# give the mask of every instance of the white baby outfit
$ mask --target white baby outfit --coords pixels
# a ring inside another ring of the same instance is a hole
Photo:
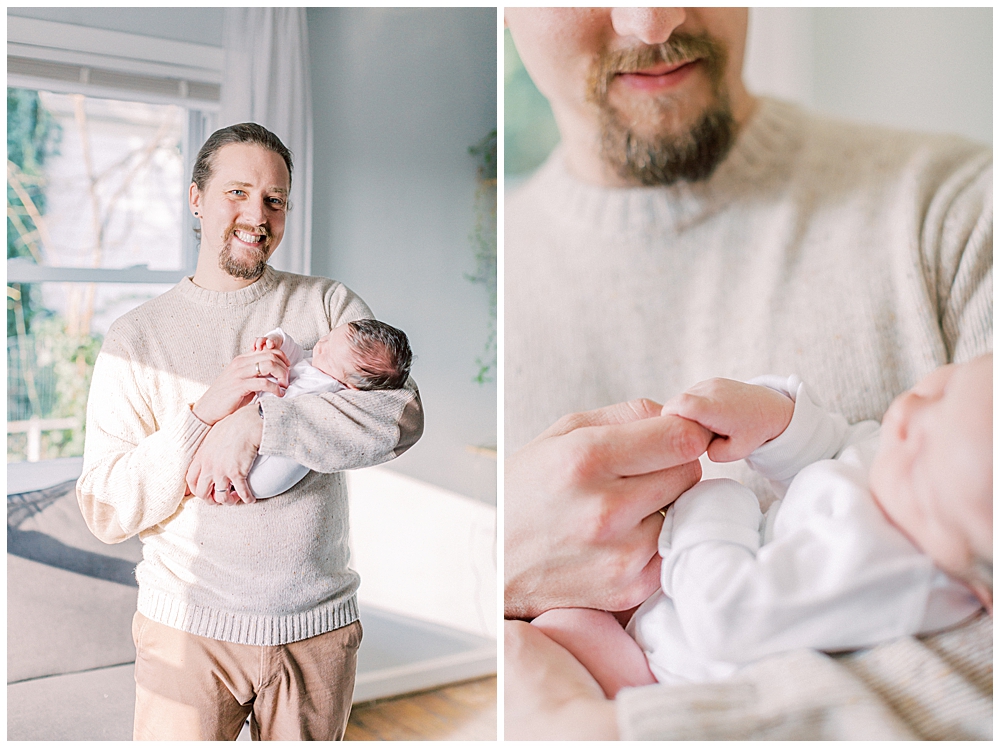
[[[343,384],[312,365],[312,356],[307,354],[297,342],[279,327],[269,332],[267,336],[280,335],[283,339],[280,349],[289,360],[289,385],[283,394],[283,398],[292,398],[304,394],[317,394],[327,392],[336,392],[346,388]],[[248,483],[255,498],[270,498],[288,490],[308,474],[308,468],[287,457],[276,455],[258,454],[247,477]],[[272,393],[264,392],[260,396],[276,397]]]
[[[883,516],[868,487],[869,470],[878,446],[879,424],[871,420],[849,426],[843,417],[822,411],[798,377],[761,377],[752,381],[772,388],[795,400],[794,416],[785,431],[746,458],[750,467],[771,481],[780,498],[763,515],[753,491],[731,479],[704,480],[680,497],[669,509],[659,539],[662,587],[637,610],[628,628],[647,656],[651,670],[659,682],[713,681],[728,677],[741,666],[769,655],[799,648],[839,651],[858,649],[903,636],[940,630],[965,620],[981,608],[970,590],[947,576]]]

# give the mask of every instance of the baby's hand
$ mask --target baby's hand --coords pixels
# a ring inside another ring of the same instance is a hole
[[[279,349],[283,341],[280,337],[276,335],[264,336],[256,338],[254,344],[254,351],[261,351],[267,349]]]
[[[696,422],[716,434],[707,448],[708,457],[715,462],[728,462],[743,459],[764,443],[780,435],[789,424],[794,410],[794,402],[780,393],[763,386],[751,385],[727,379],[716,378],[699,383],[667,402],[662,408],[661,415],[673,414]]]

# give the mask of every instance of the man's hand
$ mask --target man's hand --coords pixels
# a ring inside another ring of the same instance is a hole
[[[667,402],[662,409],[663,415],[676,415],[699,423],[715,435],[707,449],[709,458],[715,462],[728,462],[744,459],[764,443],[780,435],[790,423],[794,409],[793,400],[765,386],[752,385],[728,379],[717,378],[699,383]]]
[[[505,740],[618,740],[614,703],[606,699],[599,685],[581,664],[565,649],[557,644],[535,627],[522,621],[504,621],[504,698]]]
[[[262,421],[259,416],[256,405],[249,405],[218,421],[208,432],[193,459],[186,476],[188,490],[194,495],[211,502],[222,504],[251,503],[255,501],[246,479],[258,451],[262,433]]]
[[[235,357],[192,408],[194,415],[203,422],[211,426],[249,403],[257,392],[269,392],[280,397],[288,384],[289,361],[280,349],[266,348]],[[278,381],[272,381],[269,376]]]
[[[505,615],[509,618],[531,618],[554,607],[584,607],[616,611],[637,606],[658,587],[659,567],[657,540],[664,517],[659,512],[702,477],[698,459],[712,435],[693,421],[675,417],[658,417],[662,406],[649,400],[638,400],[564,417],[505,462]]]

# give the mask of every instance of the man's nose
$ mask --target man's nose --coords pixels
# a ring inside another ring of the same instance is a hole
[[[266,224],[266,207],[264,203],[264,196],[259,197],[250,197],[244,204],[242,214],[242,218],[248,223],[255,226]]]
[[[667,41],[674,30],[686,20],[686,13],[684,8],[613,8],[611,14],[612,25],[617,35],[634,37],[647,44],[659,44]]]

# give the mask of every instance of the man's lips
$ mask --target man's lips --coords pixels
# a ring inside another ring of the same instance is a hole
[[[689,77],[689,75],[697,69],[699,60],[695,59],[676,63],[661,63],[636,71],[616,73],[613,79],[634,90],[658,92],[676,87]]]
[[[258,245],[262,243],[266,240],[266,236],[262,234],[257,234],[240,230],[234,230],[231,235],[244,243],[254,245]]]

